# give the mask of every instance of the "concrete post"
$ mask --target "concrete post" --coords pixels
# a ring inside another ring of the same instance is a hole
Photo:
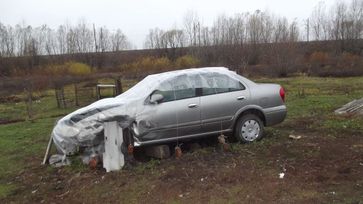
[[[103,166],[106,170],[107,172],[120,170],[124,165],[125,164],[125,160],[124,155],[121,150],[121,148],[123,141],[123,130],[118,124],[116,121],[111,121],[113,122],[108,122],[104,123],[105,139],[105,151],[103,155]]]

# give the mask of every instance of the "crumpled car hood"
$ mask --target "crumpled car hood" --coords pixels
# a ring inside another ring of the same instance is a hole
[[[133,103],[132,99],[128,101],[118,98],[108,98],[96,102],[90,105],[80,109],[64,117],[57,122],[52,132],[53,140],[58,150],[64,154],[68,155],[76,152],[79,146],[88,147],[96,146],[103,142],[103,123],[107,121],[119,121],[122,126],[127,127],[134,121],[134,114],[131,113],[136,111],[134,106],[129,104]]]

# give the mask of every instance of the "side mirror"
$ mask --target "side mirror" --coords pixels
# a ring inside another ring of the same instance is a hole
[[[152,103],[157,103],[161,102],[164,98],[163,95],[159,94],[153,94],[152,96],[151,94],[150,101]]]

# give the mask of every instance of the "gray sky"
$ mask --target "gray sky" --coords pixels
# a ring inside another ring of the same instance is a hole
[[[286,0],[223,0],[219,1],[211,0],[109,0],[0,0],[0,23],[14,25],[22,21],[33,26],[37,26],[46,24],[53,28],[68,21],[72,24],[76,24],[82,17],[90,24],[94,23],[98,26],[106,26],[111,30],[120,28],[138,48],[142,48],[144,39],[150,28],[158,27],[164,29],[170,28],[174,26],[182,27],[182,20],[185,13],[189,10],[196,11],[205,25],[211,25],[216,17],[220,14],[232,15],[236,13],[245,12],[253,12],[258,9],[263,10],[268,10],[273,13],[280,16],[285,16],[291,19],[297,18],[301,21],[309,16],[312,10],[317,4],[319,0],[300,0],[298,1]],[[335,3],[337,0],[325,0],[327,7]]]

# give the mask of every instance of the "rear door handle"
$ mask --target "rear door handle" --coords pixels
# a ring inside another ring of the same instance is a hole
[[[236,100],[243,100],[247,98],[244,96],[240,96],[236,98],[238,99]]]
[[[195,108],[199,106],[196,104],[189,104],[188,107],[191,108]]]

